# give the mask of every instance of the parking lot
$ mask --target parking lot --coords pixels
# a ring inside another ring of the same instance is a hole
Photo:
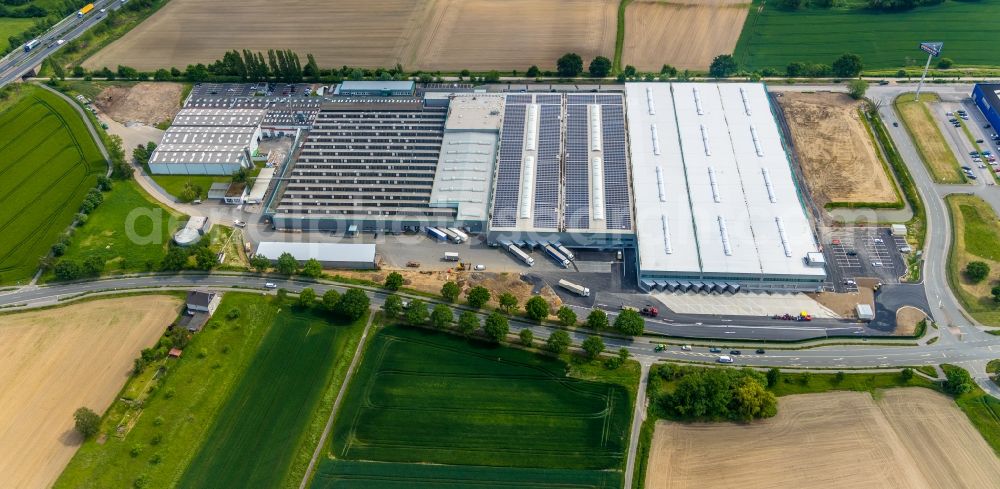
[[[892,236],[888,227],[877,228],[850,228],[838,230],[829,233],[829,241],[823,246],[828,263],[828,269],[830,281],[838,292],[853,292],[857,290],[855,280],[860,277],[870,277],[879,279],[883,283],[899,283],[899,277],[906,273],[906,261],[900,249],[908,246],[903,236]]]
[[[997,143],[991,138],[997,131],[991,127],[983,127],[989,125],[970,98],[962,102],[942,102],[929,104],[933,117],[941,130],[945,140],[953,151],[960,166],[967,175],[972,174],[973,184],[986,185],[992,185],[994,181],[992,174],[997,167],[991,166],[988,158],[976,157],[972,156],[972,152],[985,151],[992,155],[996,155],[998,151]],[[971,142],[962,125],[966,125],[975,143]],[[965,111],[964,115],[958,111]]]

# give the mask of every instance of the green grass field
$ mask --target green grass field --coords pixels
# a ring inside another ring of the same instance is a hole
[[[27,30],[36,22],[36,19],[30,18],[6,18],[0,18],[0,53],[5,52],[9,46],[8,38],[12,36],[18,35]]]
[[[39,259],[48,254],[50,247],[71,222],[88,190],[94,187],[98,176],[106,173],[107,165],[77,112],[57,95],[33,86],[23,86],[20,90],[20,100],[0,114],[0,236],[0,283],[12,283],[29,279],[37,268]]]
[[[991,297],[991,288],[1000,282],[1000,254],[997,250],[1000,245],[1000,225],[994,212],[987,202],[975,196],[953,194],[946,197],[953,232],[946,270],[950,286],[965,310],[978,321],[985,325],[995,326],[1000,325],[1000,305]],[[990,268],[989,276],[980,283],[971,283],[962,271],[970,261],[984,261]]]
[[[964,183],[966,180],[960,169],[959,163],[950,145],[946,140],[926,103],[939,102],[940,98],[935,93],[921,94],[919,102],[915,100],[915,94],[911,93],[899,95],[894,101],[894,106],[905,128],[921,157],[935,181],[942,183]]]
[[[619,472],[583,470],[533,469],[525,468],[468,466],[459,467],[443,465],[337,460],[325,462],[314,480],[312,489],[362,489],[381,488],[390,489],[485,488],[507,487],[523,489],[580,489],[619,488],[622,482]]]
[[[282,308],[253,361],[223,407],[224,416],[217,417],[205,441],[180,480],[179,487],[188,488],[248,487],[275,488],[291,485],[296,488],[302,474],[290,484],[281,484],[289,474],[289,466],[303,439],[305,428],[320,407],[317,402],[331,385],[335,361],[349,362],[353,351],[345,349],[352,334],[359,335],[367,317],[350,325],[334,324],[310,312],[295,312],[287,305]]]
[[[996,39],[987,33],[994,31],[994,22],[1000,15],[1000,1],[990,0],[967,2],[947,1],[941,4],[902,12],[882,13],[859,9],[841,8],[823,9],[805,8],[798,11],[787,11],[768,4],[758,13],[759,0],[755,0],[736,47],[735,56],[740,65],[749,69],[774,68],[782,71],[790,62],[808,62],[830,64],[843,53],[850,52],[860,55],[866,69],[873,69],[923,65],[927,57],[918,48],[921,41],[944,41],[943,57],[952,58],[957,65],[1000,65],[1000,60],[995,51]]]
[[[240,382],[256,355],[263,339],[279,316],[278,306],[256,294],[227,293],[219,308],[216,327],[209,326],[193,337],[181,359],[168,361],[168,371],[145,404],[134,426],[124,439],[110,435],[102,445],[91,439],[83,444],[55,484],[54,488],[132,488],[136,479],[143,476],[149,488],[174,488],[185,467],[190,463],[218,417],[233,415],[221,410],[234,388]],[[124,403],[115,402],[102,423],[102,432],[112,432],[126,410]],[[129,380],[122,393],[143,391],[146,377]],[[238,320],[222,320],[225,313],[235,308],[241,312]],[[132,457],[130,451],[139,446],[140,454]],[[159,435],[162,440],[154,446],[151,441]]]
[[[105,194],[105,201],[90,216],[88,222],[79,228],[74,235],[63,259],[82,261],[87,257],[97,253],[105,259],[104,272],[108,274],[137,271],[147,271],[149,263],[158,264],[165,253],[173,232],[180,228],[185,221],[185,217],[156,203],[132,181],[114,182],[113,190]],[[45,278],[51,278],[51,272]]]
[[[395,462],[391,473],[375,480],[366,479],[371,487],[399,487],[407,481],[405,474],[420,468],[407,467],[405,463],[443,464],[449,467],[427,472],[426,484],[446,484],[455,487],[472,485],[479,475],[477,466],[552,469],[543,479],[553,484],[560,480],[560,469],[602,471],[587,483],[594,487],[616,487],[621,484],[620,471],[626,450],[632,402],[627,389],[620,385],[567,377],[567,363],[518,349],[491,346],[422,330],[390,326],[373,338],[337,418],[332,438],[332,452],[336,459]],[[324,487],[358,469],[358,464],[343,466],[340,461],[327,462],[320,468],[314,487]],[[514,479],[507,486],[525,487]],[[575,476],[564,481],[574,484]]]

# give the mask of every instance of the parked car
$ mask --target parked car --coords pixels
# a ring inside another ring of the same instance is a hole
[[[246,227],[247,223],[243,221],[239,220],[234,220],[233,222],[234,226],[241,228],[242,228]]]
[[[856,256],[858,255],[857,251],[853,250],[848,250],[846,253],[846,255],[851,256]]]
[[[486,266],[482,264],[478,264],[474,266],[474,270],[478,271],[482,271],[486,270]]]

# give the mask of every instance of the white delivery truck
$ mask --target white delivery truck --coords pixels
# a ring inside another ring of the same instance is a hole
[[[558,283],[561,287],[577,294],[581,296],[588,297],[590,296],[590,292],[589,288],[570,282],[564,279],[560,279]]]
[[[456,262],[460,260],[460,258],[459,253],[453,252],[445,252],[444,255],[444,260],[447,261],[454,261]]]

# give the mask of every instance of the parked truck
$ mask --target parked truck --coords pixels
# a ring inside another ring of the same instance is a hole
[[[534,259],[515,245],[516,244],[510,244],[506,246],[507,251],[523,262],[530,267],[534,265]]]
[[[468,235],[463,231],[461,229],[452,227],[453,228],[446,228],[450,231],[459,237],[462,241],[462,242],[466,242],[470,239]]]
[[[572,261],[575,259],[575,255],[569,250],[561,244],[557,244],[555,248],[569,260]]]
[[[23,48],[25,52],[29,52],[40,44],[41,40],[36,38],[31,40],[24,45]]]
[[[77,16],[78,18],[82,18],[85,15],[90,12],[94,9],[94,5],[95,4],[91,3],[86,5],[78,11]]]
[[[462,242],[462,238],[460,236],[449,229],[444,227],[439,227],[435,229],[437,229],[448,237],[449,240],[457,244]]]
[[[584,297],[590,297],[590,292],[589,288],[570,282],[564,279],[559,279],[558,285],[572,292]]]
[[[448,241],[450,237],[436,228],[432,227],[426,227],[426,234],[433,239],[440,241]]]
[[[543,248],[544,250],[549,256],[563,267],[568,268],[570,264],[570,261],[550,244],[546,244]]]
[[[459,261],[460,259],[459,253],[455,252],[445,252],[444,255],[444,260],[447,261]]]

